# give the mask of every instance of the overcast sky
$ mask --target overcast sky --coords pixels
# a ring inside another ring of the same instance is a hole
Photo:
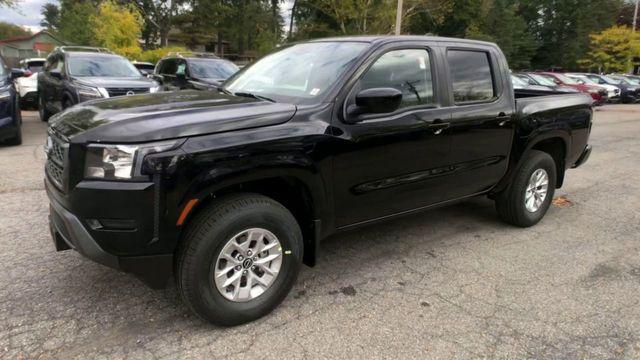
[[[58,3],[58,0],[20,0],[15,10],[4,7],[0,7],[0,21],[7,22],[23,26],[28,27],[33,31],[37,31],[40,30],[41,12],[41,7],[47,2]]]
[[[42,29],[39,25],[42,18],[41,9],[43,5],[49,2],[58,4],[58,0],[21,0],[15,9],[0,8],[0,21],[7,22],[23,26],[28,27],[34,32]],[[287,30],[291,13],[291,8],[293,4],[293,0],[285,0],[281,7],[281,13],[285,21],[285,27]]]

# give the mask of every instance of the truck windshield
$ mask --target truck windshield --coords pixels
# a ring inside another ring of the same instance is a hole
[[[192,76],[197,78],[212,79],[226,79],[238,71],[238,67],[234,64],[226,60],[204,59],[190,60],[189,67]]]
[[[316,42],[293,45],[265,57],[231,77],[223,86],[223,90],[232,93],[249,93],[269,98],[279,102],[298,104],[319,102],[327,92],[353,63],[360,54],[368,47],[368,43],[356,42]]]
[[[118,56],[101,56],[70,56],[68,62],[69,75],[80,77],[140,77],[141,75],[139,71],[127,60]]]

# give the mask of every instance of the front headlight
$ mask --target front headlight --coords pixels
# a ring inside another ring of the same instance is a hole
[[[79,96],[85,98],[100,98],[104,97],[102,93],[99,88],[92,87],[84,85],[76,84],[77,91]]]
[[[4,100],[8,99],[11,96],[10,91],[10,87],[0,87],[0,100]]]
[[[117,180],[130,180],[142,177],[141,172],[141,166],[145,156],[149,154],[170,150],[176,146],[177,141],[166,141],[151,144],[135,145],[88,145],[86,154],[85,163],[84,177],[88,179]]]
[[[151,87],[149,90],[150,93],[155,93],[159,91],[160,87],[161,86],[153,86],[155,87]]]

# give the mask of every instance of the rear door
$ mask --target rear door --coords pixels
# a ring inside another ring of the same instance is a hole
[[[507,71],[502,71],[507,66],[502,55],[494,47],[461,47],[456,45],[447,47],[445,55],[448,78],[450,100],[452,104],[450,165],[452,172],[449,185],[446,189],[447,199],[454,199],[483,192],[495,185],[506,174],[514,131],[515,102]]]
[[[362,90],[372,88],[397,88],[403,95],[401,107],[392,113],[367,115],[361,122],[350,124],[340,121],[335,122],[337,136],[343,140],[336,147],[333,161],[336,226],[341,227],[408,211],[442,201],[442,190],[447,187],[446,172],[447,158],[450,147],[450,139],[447,128],[451,109],[442,106],[439,74],[435,49],[424,46],[408,46],[392,47],[379,51],[363,66],[366,70],[356,80],[343,105],[343,111],[355,102],[355,95]]]

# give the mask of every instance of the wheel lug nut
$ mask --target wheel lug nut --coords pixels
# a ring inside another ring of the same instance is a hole
[[[242,255],[238,255],[237,258],[240,262],[241,261],[244,259]]]
[[[256,257],[253,258],[253,261],[257,261],[258,259],[257,255]]]
[[[237,271],[240,271],[241,270],[241,266],[239,265],[235,267],[236,272]]]
[[[243,270],[243,274],[246,275],[247,274],[247,270]]]
[[[252,270],[255,270],[253,271],[257,270],[257,266],[252,266]]]
[[[247,256],[251,256],[252,255],[252,251],[250,250],[247,251]]]

